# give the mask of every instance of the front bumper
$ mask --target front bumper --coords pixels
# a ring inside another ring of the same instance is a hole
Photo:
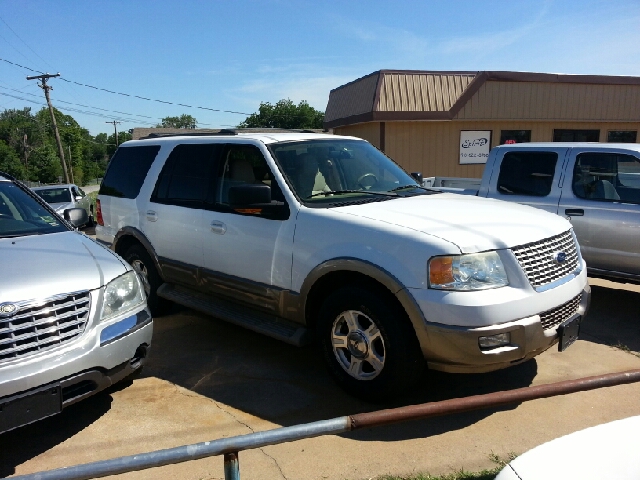
[[[531,292],[529,299],[523,298],[503,299],[503,303],[499,305],[490,304],[484,307],[476,305],[447,305],[467,316],[456,325],[427,321],[418,337],[429,368],[436,370],[454,373],[479,373],[493,371],[524,362],[536,356],[558,342],[557,325],[545,330],[542,325],[540,314],[559,306],[581,294],[581,298],[576,313],[584,318],[589,307],[591,289],[586,281],[586,270],[569,283],[543,293]],[[508,332],[511,338],[508,345],[491,349],[482,350],[479,345],[479,337],[495,335]],[[533,302],[536,306],[538,313],[522,316],[517,313]],[[472,322],[480,319],[482,326],[460,326],[463,321]],[[418,297],[417,302],[428,320],[424,303]],[[495,314],[494,322],[490,322],[491,313]]]
[[[60,348],[53,349],[32,357],[20,358],[0,366],[0,433],[31,423],[59,412],[64,408],[109,387],[143,367],[152,336],[153,322],[147,307],[101,324],[90,326],[80,338]]]

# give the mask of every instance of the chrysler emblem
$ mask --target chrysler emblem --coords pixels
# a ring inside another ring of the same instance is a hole
[[[4,304],[0,304],[0,317],[5,317],[14,314],[17,309],[17,308],[14,304],[8,303],[2,303]]]
[[[567,254],[564,252],[560,251],[553,254],[553,259],[554,263],[559,264],[560,264],[564,263],[567,259]]]

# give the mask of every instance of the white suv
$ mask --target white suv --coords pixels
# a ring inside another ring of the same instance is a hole
[[[429,368],[450,372],[487,372],[524,362],[558,342],[562,351],[575,340],[590,297],[585,266],[569,222],[558,216],[517,204],[431,191],[422,187],[399,166],[367,142],[357,138],[307,133],[222,133],[217,135],[156,137],[123,143],[111,161],[99,192],[97,238],[122,255],[145,279],[149,305],[156,315],[171,300],[296,345],[316,337],[330,371],[339,384],[356,395],[370,399],[388,396],[410,385],[419,377],[424,358]]]

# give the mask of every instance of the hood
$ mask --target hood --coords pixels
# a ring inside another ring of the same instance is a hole
[[[54,295],[94,289],[101,287],[114,278],[124,273],[127,269],[115,254],[97,244],[87,237],[77,232],[68,231],[59,233],[0,239],[0,303],[7,301],[13,302],[50,297]]]
[[[572,224],[560,216],[535,208],[508,202],[471,196],[442,193],[444,194],[424,195],[336,208],[334,211],[408,228],[449,241],[459,247],[461,253],[471,253],[496,249],[508,248],[536,241],[562,233],[570,229]]]

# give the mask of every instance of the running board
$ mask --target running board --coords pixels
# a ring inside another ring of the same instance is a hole
[[[158,296],[209,315],[213,316],[234,324],[296,346],[302,346],[310,343],[310,337],[308,329],[303,326],[274,315],[254,310],[250,310],[239,305],[216,297],[190,291],[165,283],[157,289]]]

